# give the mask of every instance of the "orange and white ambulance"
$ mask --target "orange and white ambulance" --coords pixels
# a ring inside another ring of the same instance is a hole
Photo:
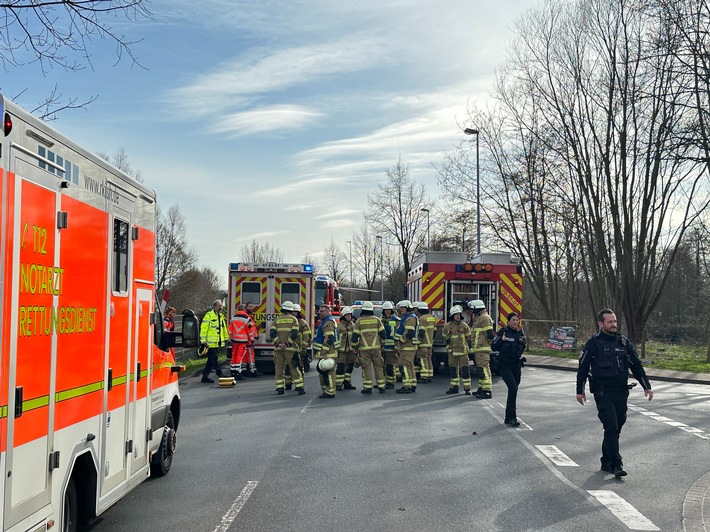
[[[197,319],[188,314],[181,333],[166,333],[155,297],[154,274],[156,194],[76,144],[0,95],[0,115],[3,119],[3,133],[0,139],[0,470],[0,521],[3,531],[71,531],[100,514],[153,473],[165,475],[171,467],[180,415],[180,402],[175,361],[170,347],[181,342],[186,346],[196,345]]]
[[[273,353],[274,345],[270,339],[269,332],[276,318],[281,313],[281,305],[285,300],[301,306],[303,316],[313,331],[315,298],[314,269],[311,264],[297,264],[269,262],[265,263],[230,263],[228,273],[228,317],[234,316],[238,304],[254,304],[253,318],[259,334],[254,343],[256,365],[261,371],[274,372]]]

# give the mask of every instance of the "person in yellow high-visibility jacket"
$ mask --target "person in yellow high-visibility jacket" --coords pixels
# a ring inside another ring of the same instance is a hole
[[[488,399],[492,397],[492,383],[490,367],[490,348],[494,335],[494,331],[492,319],[487,312],[483,300],[473,300],[468,303],[469,308],[473,311],[474,317],[471,327],[472,331],[472,346],[471,351],[474,356],[474,360],[479,372],[478,388],[475,396],[480,399]]]
[[[200,342],[202,346],[207,348],[207,360],[203,369],[201,383],[213,383],[214,379],[208,378],[213,369],[219,378],[225,377],[218,362],[218,356],[221,350],[226,350],[229,337],[227,321],[222,313],[223,304],[221,300],[214,300],[212,309],[206,312],[201,323],[200,334]]]

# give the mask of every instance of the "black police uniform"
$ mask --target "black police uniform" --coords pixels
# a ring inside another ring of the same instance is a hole
[[[590,390],[594,396],[599,418],[604,428],[601,463],[602,470],[613,472],[623,468],[622,458],[619,452],[619,434],[626,420],[627,402],[629,392],[628,381],[629,368],[644,390],[650,390],[651,386],[634,348],[627,338],[619,334],[611,335],[601,332],[588,340],[580,357],[577,378],[577,394],[583,394],[586,380],[590,378]]]
[[[498,331],[492,343],[491,350],[499,353],[498,358],[498,371],[507,386],[508,392],[505,413],[505,423],[517,426],[519,425],[516,415],[516,409],[517,393],[521,378],[522,354],[526,347],[526,342],[525,335],[522,329],[516,329],[506,326]]]

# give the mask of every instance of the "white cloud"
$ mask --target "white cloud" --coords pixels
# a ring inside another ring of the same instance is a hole
[[[277,130],[300,129],[322,117],[324,114],[299,105],[276,105],[257,108],[253,110],[229,114],[218,120],[206,130],[212,133],[228,133],[235,136],[251,134]]]

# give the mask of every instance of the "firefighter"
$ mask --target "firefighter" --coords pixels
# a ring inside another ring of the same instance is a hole
[[[382,395],[386,390],[386,384],[384,370],[384,360],[382,356],[382,343],[386,338],[385,328],[382,322],[374,313],[374,307],[371,301],[365,301],[362,305],[361,315],[355,323],[352,337],[357,356],[357,360],[362,370],[363,388],[360,393],[367,394],[372,394],[373,383],[372,379],[373,369],[375,374],[376,386]]]
[[[402,387],[396,390],[396,393],[404,394],[416,392],[416,379],[414,365],[414,360],[419,342],[417,336],[418,320],[416,315],[413,311],[413,304],[408,300],[403,300],[397,303],[397,308],[400,314],[400,321],[395,334],[395,338],[399,355],[399,362],[402,373]]]
[[[324,304],[320,306],[319,311],[320,321],[313,340],[313,348],[317,359],[330,358],[335,361],[338,356],[339,338],[337,325],[332,315],[330,306]],[[318,369],[322,392],[319,398],[326,399],[334,398],[336,390],[335,383],[335,365],[331,370],[322,372]]]
[[[246,303],[246,311],[252,319],[253,327],[253,335],[255,340],[248,343],[247,348],[245,364],[248,364],[248,371],[245,372],[245,375],[251,377],[257,377],[263,374],[257,370],[255,362],[255,355],[254,342],[259,335],[258,328],[254,319],[254,303]]]
[[[382,306],[383,312],[383,325],[386,333],[386,337],[383,343],[383,356],[385,364],[385,370],[386,388],[393,389],[397,381],[398,365],[398,355],[396,350],[395,333],[400,321],[398,316],[396,315],[393,303],[389,301],[385,301]]]
[[[232,348],[230,364],[230,370],[233,377],[237,380],[246,380],[244,374],[246,369],[244,362],[247,352],[247,345],[254,341],[255,329],[253,321],[245,309],[245,304],[238,304],[237,311],[231,320],[228,327],[230,340],[232,344]]]
[[[223,304],[221,300],[214,300],[212,309],[206,312],[201,324],[200,331],[200,342],[202,347],[207,346],[207,351],[206,355],[207,359],[203,370],[201,383],[214,383],[213,379],[209,378],[211,371],[214,370],[219,378],[225,377],[219,365],[218,359],[219,351],[226,348],[227,342],[229,337],[228,332],[228,327],[224,316],[222,313]]]
[[[468,304],[474,315],[472,326],[472,350],[479,377],[478,386],[475,397],[481,399],[490,399],[492,396],[492,383],[490,367],[490,348],[494,335],[493,323],[491,318],[487,312],[483,300],[472,300]]]
[[[455,305],[449,310],[450,320],[444,325],[442,333],[444,338],[448,355],[448,363],[450,375],[450,386],[446,394],[459,394],[459,380],[463,383],[464,392],[467,396],[471,394],[471,377],[470,377],[468,356],[471,339],[471,330],[467,324],[463,321],[463,310],[461,306]]]
[[[304,372],[306,366],[310,361],[308,352],[308,348],[312,339],[312,332],[307,321],[304,319],[300,305],[294,304],[293,309],[294,307],[293,314],[299,320],[299,325],[300,339],[299,337],[301,367]]]
[[[417,356],[420,362],[420,377],[417,382],[430,383],[433,381],[434,371],[432,359],[433,340],[437,322],[437,319],[429,313],[427,302],[419,302],[418,307],[419,347],[417,351]]]
[[[345,390],[354,390],[356,389],[351,382],[354,367],[355,355],[353,349],[353,345],[352,336],[354,324],[352,320],[352,309],[346,305],[341,311],[341,316],[337,326],[340,339],[340,345],[338,351],[338,357],[336,363],[336,389],[340,391]]]
[[[305,394],[303,376],[298,365],[293,362],[298,359],[300,347],[297,342],[299,335],[299,320],[292,315],[293,303],[289,301],[284,301],[281,306],[282,314],[277,317],[270,330],[270,336],[274,344],[275,382],[277,395],[285,395],[285,384],[284,371],[285,367],[289,367],[295,388],[299,395]]]

